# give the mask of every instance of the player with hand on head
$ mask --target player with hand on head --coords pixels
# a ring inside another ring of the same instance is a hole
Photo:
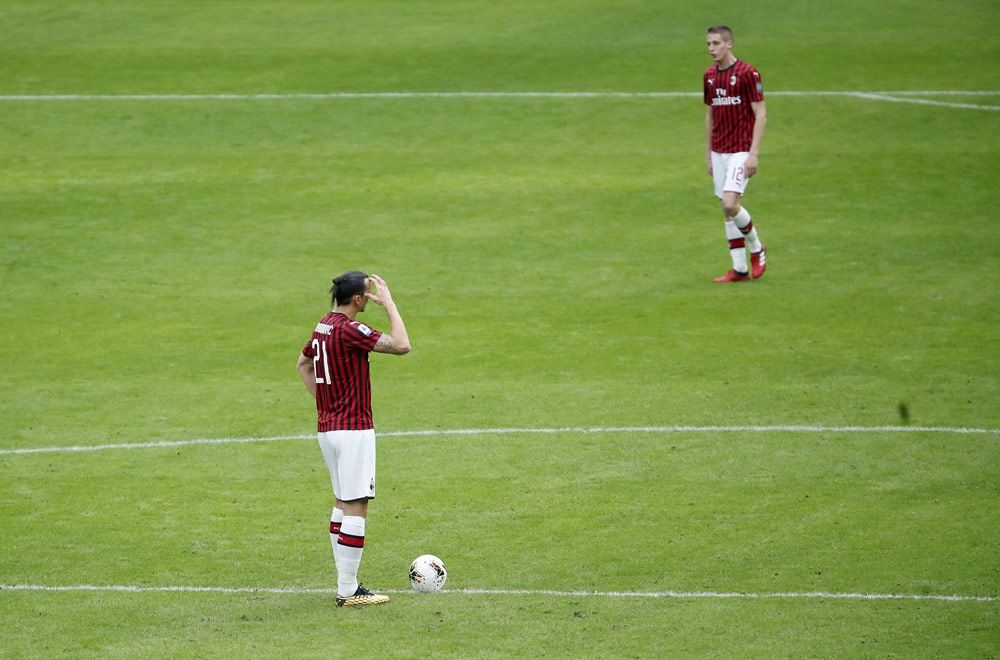
[[[365,527],[369,501],[375,497],[375,436],[371,404],[369,352],[401,355],[410,351],[411,347],[405,326],[387,285],[380,277],[357,271],[348,271],[335,278],[330,292],[333,309],[320,320],[298,358],[297,369],[306,387],[316,400],[318,415],[318,439],[323,456],[329,470],[335,499],[330,528],[338,580],[337,606],[365,606],[388,602],[389,597],[372,593],[358,583],[357,577],[365,542]],[[388,316],[389,333],[382,333],[356,320],[357,315],[365,310],[368,300],[384,307]]]
[[[766,248],[760,241],[750,215],[740,203],[748,181],[757,172],[759,151],[766,123],[766,111],[760,74],[754,67],[737,59],[732,53],[733,43],[732,31],[727,26],[713,26],[707,30],[707,44],[713,63],[704,73],[704,103],[709,106],[706,115],[706,166],[709,175],[713,177],[716,195],[721,201],[733,268],[714,282],[733,282],[759,278],[766,269]],[[748,270],[745,246],[750,248],[752,272]]]

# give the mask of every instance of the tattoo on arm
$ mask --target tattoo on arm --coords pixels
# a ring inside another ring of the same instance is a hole
[[[393,347],[390,335],[383,334],[376,343],[375,348],[376,352],[391,353],[399,354],[399,351]]]

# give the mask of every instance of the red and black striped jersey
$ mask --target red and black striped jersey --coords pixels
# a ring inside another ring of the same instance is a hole
[[[719,153],[736,153],[750,151],[755,117],[750,103],[764,100],[762,82],[759,73],[753,66],[738,60],[726,70],[720,70],[715,63],[704,72],[704,104],[711,106],[712,116],[712,151]]]
[[[374,428],[372,419],[370,376],[368,357],[382,334],[360,322],[352,320],[345,315],[337,312],[331,312],[320,320],[301,354],[313,361],[316,380],[318,423],[318,432],[341,430],[364,430]]]

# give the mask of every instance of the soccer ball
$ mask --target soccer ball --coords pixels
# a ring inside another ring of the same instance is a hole
[[[421,555],[412,562],[409,569],[409,576],[412,587],[419,593],[433,593],[441,590],[447,578],[447,571],[445,565],[441,559],[433,555]]]

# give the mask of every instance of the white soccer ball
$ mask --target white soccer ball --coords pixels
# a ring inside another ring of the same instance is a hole
[[[421,555],[412,562],[409,569],[409,576],[412,587],[419,593],[433,593],[441,590],[447,578],[447,571],[445,565],[441,559],[433,555]]]

